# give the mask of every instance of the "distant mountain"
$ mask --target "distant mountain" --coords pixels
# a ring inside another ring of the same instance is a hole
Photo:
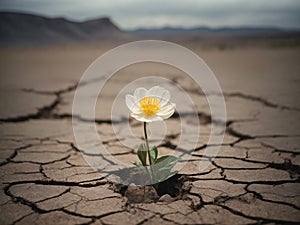
[[[217,41],[239,40],[258,38],[262,39],[267,38],[279,38],[290,39],[296,37],[298,42],[300,35],[300,30],[288,30],[273,28],[240,27],[236,28],[227,27],[221,28],[213,28],[205,27],[187,28],[167,27],[155,29],[141,29],[122,31],[108,18],[102,18],[80,22],[71,21],[64,18],[50,18],[42,16],[20,13],[4,12],[0,12],[0,45],[16,45],[46,44],[78,42],[118,41],[125,42],[144,39],[158,39],[177,42],[184,41],[194,41],[201,40],[201,43]]]
[[[93,20],[89,20],[84,22],[75,22],[67,20],[63,18],[48,18],[46,17],[28,14],[18,13],[0,12],[0,44],[35,44],[56,43],[67,42],[90,41],[96,41],[116,38],[120,38],[124,33],[108,18],[101,18]]]
[[[203,37],[212,35],[217,36],[236,36],[234,37],[241,36],[259,36],[264,35],[271,36],[280,34],[284,34],[293,32],[297,32],[294,30],[285,30],[277,28],[271,28],[265,27],[267,28],[245,27],[235,27],[237,28],[227,27],[214,28],[204,27],[184,28],[176,27],[165,27],[159,28],[149,29],[145,28],[133,30],[129,31],[129,33],[140,36],[167,36],[176,35],[183,36],[181,35],[188,36],[203,36]]]

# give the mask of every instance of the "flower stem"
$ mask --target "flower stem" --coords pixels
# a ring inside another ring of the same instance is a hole
[[[145,121],[144,123],[144,133],[146,145],[148,154],[149,160],[150,165],[152,165],[152,161],[150,156],[150,152],[148,140],[147,131],[147,126],[146,128],[147,123]]]
[[[150,150],[149,145],[147,133],[147,124],[148,123],[144,122],[144,133],[145,139],[147,150],[149,161],[149,163],[151,171],[151,178],[154,183],[155,178],[154,177],[154,172],[152,166],[152,162],[150,154]]]

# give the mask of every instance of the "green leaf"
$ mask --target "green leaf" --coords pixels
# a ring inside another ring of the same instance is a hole
[[[179,160],[181,158],[179,158],[175,156],[166,155],[168,156],[163,156],[157,159],[155,163],[155,164],[159,164],[158,167],[161,168],[167,168],[172,169]]]
[[[158,155],[158,150],[156,146],[154,146],[150,151],[150,156],[152,163],[155,163]]]
[[[166,171],[163,173],[159,173],[161,174],[157,177],[156,178],[158,182],[162,182],[162,181],[166,180],[176,174],[178,171],[170,172],[172,171]]]
[[[150,176],[149,172],[146,166],[145,168],[140,161],[135,161],[137,162],[132,162],[132,164],[136,166],[138,170],[142,172],[144,175],[142,175],[146,177],[150,177]]]
[[[170,156],[166,155],[168,156],[163,156],[157,159],[154,166],[155,176],[158,181],[162,181],[174,175],[174,172],[171,172],[172,169],[180,159],[181,158],[179,158],[175,156]]]
[[[146,165],[147,149],[145,145],[146,144],[141,144],[138,148],[137,155],[138,153],[138,158],[139,158],[143,166],[147,166]]]

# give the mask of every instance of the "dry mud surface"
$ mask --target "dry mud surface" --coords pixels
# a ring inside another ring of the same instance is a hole
[[[228,119],[224,142],[207,145],[211,123],[209,109],[205,97],[181,71],[164,66],[139,65],[119,71],[104,90],[96,109],[96,126],[103,142],[112,155],[121,161],[129,163],[136,159],[135,151],[122,145],[116,137],[111,127],[110,110],[114,97],[122,87],[131,81],[144,75],[152,75],[163,74],[186,89],[197,105],[202,133],[190,160],[180,172],[188,181],[189,186],[183,196],[174,200],[165,195],[162,201],[149,203],[131,203],[125,195],[112,191],[112,184],[99,173],[94,171],[86,162],[76,145],[72,129],[72,102],[77,83],[87,66],[109,47],[96,46],[37,49],[3,49],[0,54],[1,72],[0,96],[1,100],[0,125],[0,177],[1,181],[0,204],[0,224],[144,224],[300,224],[300,186],[299,182],[300,162],[299,156],[300,148],[300,106],[299,97],[300,78],[299,49],[236,49],[223,51],[194,49],[207,63],[215,73],[223,89],[227,107]],[[159,147],[160,153],[164,154],[174,151],[180,131],[178,127],[180,120],[174,116],[167,121],[168,134]],[[137,136],[142,138],[142,124],[130,120],[131,126]],[[215,146],[220,146],[219,154],[213,160],[204,153]],[[199,171],[197,166],[200,160],[209,160],[212,164],[203,171]],[[91,119],[76,115],[77,119],[91,124]]]

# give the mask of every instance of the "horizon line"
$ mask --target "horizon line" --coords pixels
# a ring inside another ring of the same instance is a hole
[[[122,28],[119,26],[117,21],[116,21],[111,17],[107,15],[103,16],[93,17],[88,19],[80,20],[73,19],[63,16],[50,16],[34,12],[19,11],[1,10],[0,9],[0,14],[10,13],[11,14],[18,14],[31,16],[40,17],[46,19],[60,19],[68,21],[74,23],[83,23],[95,20],[106,19],[108,19],[121,30],[126,31],[133,32],[131,31],[146,30],[158,30],[156,31],[167,29],[173,29],[190,30],[203,28],[211,30],[232,29],[268,29],[286,31],[300,31],[300,28],[290,27],[286,27],[266,25],[261,26],[249,25],[241,25],[235,26],[229,25],[211,26],[207,25],[187,26],[177,25],[179,26],[170,25],[166,24],[161,26],[151,26],[147,27],[143,26],[132,28]]]

